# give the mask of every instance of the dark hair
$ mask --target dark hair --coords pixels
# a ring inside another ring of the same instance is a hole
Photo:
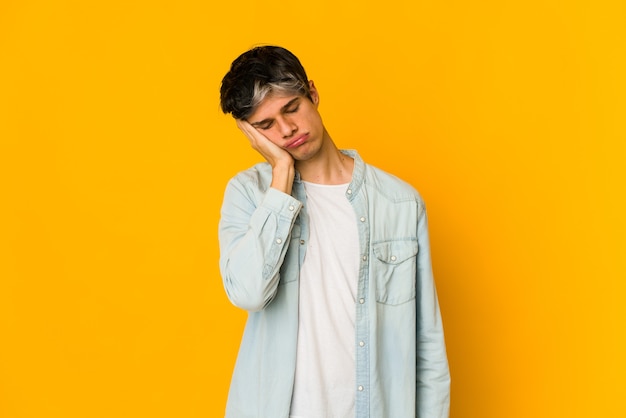
[[[269,93],[285,93],[302,95],[311,98],[308,80],[305,70],[296,56],[285,48],[274,46],[258,46],[242,54],[232,62],[230,69],[222,80],[220,91],[220,102],[222,111],[227,114],[231,113],[235,119],[246,119]]]

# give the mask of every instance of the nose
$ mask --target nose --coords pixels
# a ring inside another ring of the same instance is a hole
[[[288,118],[283,117],[277,119],[277,123],[279,131],[284,139],[288,138],[294,135],[298,130],[297,126],[294,121]]]

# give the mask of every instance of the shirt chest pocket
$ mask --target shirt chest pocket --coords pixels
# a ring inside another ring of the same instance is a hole
[[[370,280],[374,280],[376,285],[376,300],[381,303],[385,304],[394,305],[402,304],[415,298],[416,264],[416,256],[418,252],[418,245],[417,240],[412,239],[379,242],[372,245],[374,257],[371,264],[371,271]]]

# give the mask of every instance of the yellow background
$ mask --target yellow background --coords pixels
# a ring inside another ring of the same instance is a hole
[[[249,47],[267,42],[286,46],[300,57],[321,94],[321,112],[332,137],[341,148],[358,148],[365,160],[409,181],[422,192],[429,210],[434,267],[444,319],[453,381],[452,418],[624,417],[626,385],[625,285],[626,2],[605,0],[449,1],[400,1],[226,2],[215,6],[212,1],[71,1],[1,0],[0,15],[0,418],[220,417],[246,314],[228,304],[219,278],[216,230],[224,185],[233,174],[259,160],[230,118],[218,110],[218,86],[232,59]]]

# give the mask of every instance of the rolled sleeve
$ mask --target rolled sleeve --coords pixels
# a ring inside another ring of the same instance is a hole
[[[293,225],[302,207],[302,203],[291,196],[270,187],[262,194],[256,189],[247,188],[244,183],[233,179],[227,186],[221,211],[221,218],[219,226],[220,256],[220,268],[226,293],[233,304],[249,311],[259,311],[270,303],[275,296],[280,278],[279,271],[287,250]]]

